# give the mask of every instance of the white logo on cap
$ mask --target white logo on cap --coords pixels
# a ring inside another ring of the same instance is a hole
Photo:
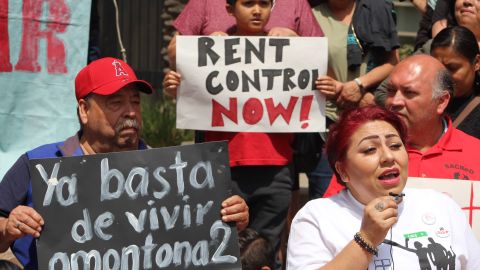
[[[116,76],[120,76],[124,75],[125,76],[129,76],[127,72],[126,72],[121,64],[121,63],[116,60],[115,59],[112,63],[112,64],[114,67],[116,72]]]

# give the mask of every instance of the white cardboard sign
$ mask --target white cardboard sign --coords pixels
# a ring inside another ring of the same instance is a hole
[[[203,130],[246,132],[316,132],[325,130],[325,98],[315,88],[315,81],[319,75],[325,75],[327,70],[328,47],[326,38],[310,37],[281,38],[277,37],[199,36],[178,36],[176,47],[177,70],[183,76],[177,95],[177,128]]]

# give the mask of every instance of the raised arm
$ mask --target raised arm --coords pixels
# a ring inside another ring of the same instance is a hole
[[[411,2],[422,14],[426,12],[427,6],[427,0],[411,0]]]
[[[385,63],[376,67],[364,75],[359,77],[357,81],[354,80],[343,83],[339,95],[337,99],[337,103],[342,107],[347,107],[351,104],[355,105],[359,103],[365,93],[363,93],[361,87],[367,89],[379,85],[383,80],[387,78],[390,73],[399,60],[399,56],[398,49],[396,49],[387,53],[387,54]]]
[[[179,34],[176,31],[169,43],[167,49],[167,54],[169,62],[169,66],[171,70],[176,70],[176,36]]]
[[[350,241],[346,247],[332,260],[320,269],[330,269],[341,270],[346,269],[359,270],[368,269],[368,266],[374,254],[365,247],[367,245],[371,247],[376,248],[382,243],[391,227],[397,222],[398,216],[397,203],[393,200],[391,196],[384,196],[371,201],[365,208],[360,230],[358,234],[360,238],[366,245],[362,245],[355,240]]]

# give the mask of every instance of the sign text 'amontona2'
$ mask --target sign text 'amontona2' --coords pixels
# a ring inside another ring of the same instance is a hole
[[[31,160],[31,172],[35,207],[45,219],[45,226],[37,245],[39,269],[240,269],[238,241],[234,225],[222,223],[220,215],[221,203],[228,196],[230,175],[226,142],[218,142],[176,147],[63,158]]]

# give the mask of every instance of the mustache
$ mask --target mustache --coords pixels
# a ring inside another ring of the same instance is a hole
[[[125,119],[120,119],[120,121],[116,124],[115,129],[115,130],[117,133],[126,128],[133,128],[139,130],[140,128],[140,122],[135,119],[129,119],[123,118]]]

